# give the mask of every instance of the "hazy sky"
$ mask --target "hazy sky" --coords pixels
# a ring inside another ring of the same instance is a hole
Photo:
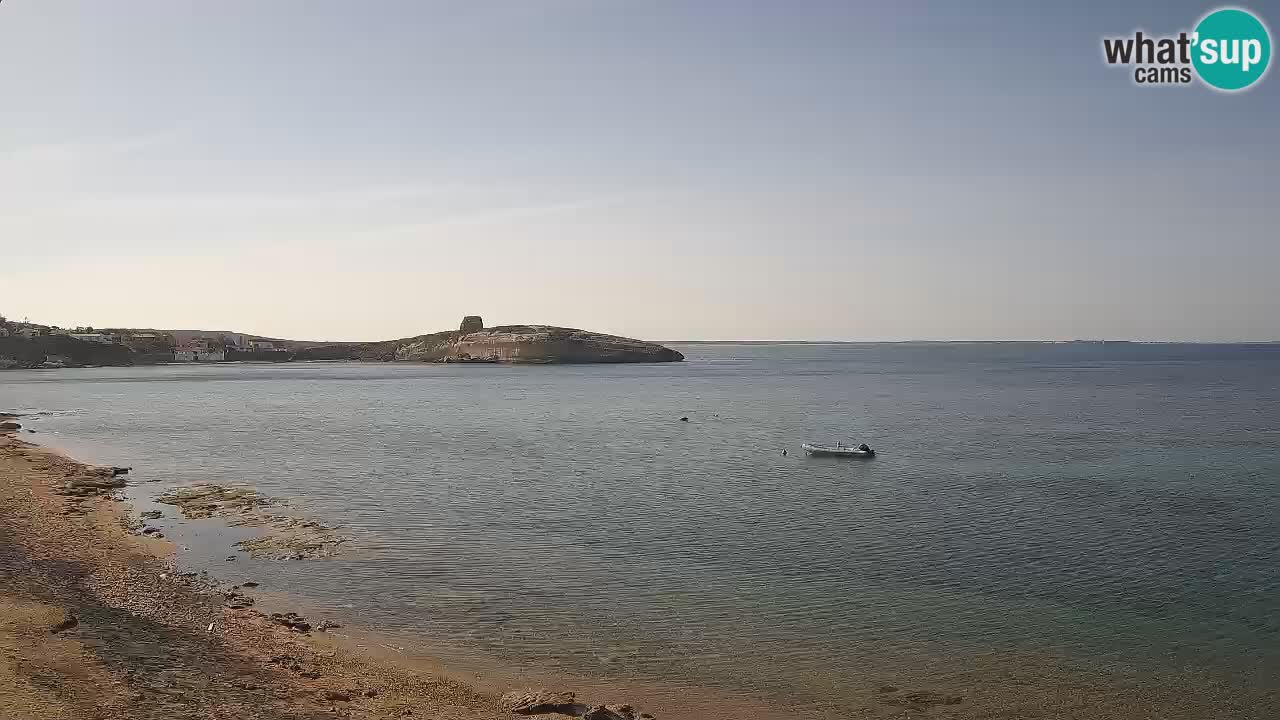
[[[5,0],[0,3],[0,313],[47,323],[229,329],[299,339],[379,339],[454,327],[463,314],[482,314],[489,324],[541,321],[655,339],[941,339],[1108,338],[1219,340],[1280,338],[1280,77],[1274,71],[1250,92],[1225,96],[1200,87],[1135,88],[1128,70],[1102,64],[1101,36],[1186,30],[1213,5],[1168,1],[1093,3],[756,2],[576,0],[449,1],[253,0]],[[1280,2],[1246,3],[1272,25],[1280,27]]]

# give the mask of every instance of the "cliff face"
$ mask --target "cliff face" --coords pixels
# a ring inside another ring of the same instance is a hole
[[[472,332],[436,334],[402,346],[395,353],[395,360],[430,362],[572,363],[679,362],[684,355],[663,346],[633,339],[575,329],[538,325],[516,325],[495,327]]]

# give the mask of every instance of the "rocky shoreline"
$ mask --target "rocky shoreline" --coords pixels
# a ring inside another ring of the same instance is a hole
[[[310,620],[295,613],[265,613],[254,606],[260,582],[250,579],[227,587],[199,573],[181,571],[172,564],[173,546],[158,532],[126,514],[118,493],[127,481],[127,468],[96,468],[18,439],[19,419],[9,415],[0,434],[0,706],[4,717],[16,720],[66,718],[369,718],[503,719],[547,712],[598,720],[635,720],[649,716],[627,705],[571,702],[544,709],[519,698],[574,697],[572,693],[524,689],[505,696],[452,679],[386,663],[326,637],[337,624]],[[187,493],[177,506],[192,513],[224,513],[261,505],[236,494],[206,488]]]

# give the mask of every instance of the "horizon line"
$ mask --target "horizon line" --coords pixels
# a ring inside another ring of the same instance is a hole
[[[791,340],[769,339],[673,340],[659,340],[651,341],[661,344],[850,344],[1104,344],[1108,343],[1139,344],[1189,344],[1214,345],[1280,344],[1280,339],[1258,340],[1243,339],[1229,340],[1195,340],[1167,339],[1159,340],[1106,338],[1102,339],[918,339],[896,340]]]

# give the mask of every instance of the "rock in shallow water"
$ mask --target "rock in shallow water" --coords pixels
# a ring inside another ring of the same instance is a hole
[[[559,692],[542,689],[528,689],[506,693],[499,701],[500,708],[516,714],[529,715],[557,713],[575,716],[579,715],[582,707],[576,702],[574,692]]]
[[[501,709],[520,715],[528,715],[559,714],[582,718],[584,720],[652,720],[654,716],[647,713],[637,714],[634,708],[628,704],[610,705],[587,705],[576,700],[574,692],[554,691],[543,689],[527,689],[509,692],[502,697],[499,703]]]
[[[637,716],[632,706],[628,705],[596,705],[587,710],[582,716],[582,720],[636,720]]]
[[[312,628],[311,624],[302,617],[292,612],[282,614],[273,612],[270,616],[270,620],[274,623],[282,626],[296,632],[304,633],[308,633]]]

